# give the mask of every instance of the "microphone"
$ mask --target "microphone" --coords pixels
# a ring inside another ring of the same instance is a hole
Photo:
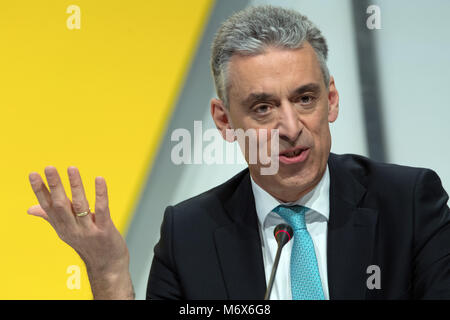
[[[270,278],[269,282],[264,299],[265,300],[269,300],[278,265],[282,249],[286,243],[290,241],[293,235],[293,229],[289,225],[285,224],[278,224],[274,230],[274,236],[278,244],[278,247]]]

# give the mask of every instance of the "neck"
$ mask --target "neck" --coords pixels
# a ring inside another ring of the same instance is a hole
[[[272,196],[276,199],[281,202],[295,202],[300,199],[306,195],[317,186],[318,182],[315,183],[310,185],[309,187],[303,188],[300,190],[295,190],[294,193],[291,189],[288,193],[286,190],[287,189],[282,187],[277,190],[269,190],[255,181],[257,184]]]
[[[261,179],[261,176],[254,175],[250,170],[252,178],[256,184],[276,199],[281,202],[294,202],[300,199],[306,195],[311,191],[319,184],[325,173],[326,167],[325,165],[325,169],[319,174],[317,178],[312,181],[311,182],[292,186],[284,185],[275,178],[269,179]]]

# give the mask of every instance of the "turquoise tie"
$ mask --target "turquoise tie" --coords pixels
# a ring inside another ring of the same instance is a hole
[[[305,214],[308,208],[299,205],[291,206],[280,205],[272,211],[276,213],[282,217],[294,229],[294,236],[290,263],[291,285],[292,296],[293,300],[324,300],[324,296],[312,238],[307,230],[305,220]]]

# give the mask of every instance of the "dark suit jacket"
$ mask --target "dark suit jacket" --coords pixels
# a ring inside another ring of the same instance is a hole
[[[330,299],[419,299],[450,298],[450,212],[447,204],[448,196],[442,187],[440,179],[432,170],[377,163],[361,156],[330,154],[328,163],[330,172],[330,215],[328,224],[327,255],[328,280]],[[161,229],[161,238],[155,249],[147,289],[147,299],[263,299],[266,288],[265,275],[254,199],[248,168],[223,184],[177,205],[167,207]],[[366,270],[371,264],[380,267],[381,289],[368,289],[367,280],[373,273]]]

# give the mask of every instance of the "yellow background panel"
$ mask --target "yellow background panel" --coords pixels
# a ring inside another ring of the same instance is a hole
[[[28,172],[37,171],[43,176],[45,166],[53,165],[58,168],[69,197],[67,167],[73,165],[80,169],[90,206],[94,207],[95,192],[94,181],[96,175],[105,177],[109,190],[111,214],[116,226],[124,234],[176,98],[212,5],[212,0],[140,1],[80,1],[2,1],[0,5],[0,139],[1,143],[0,182],[1,209],[0,238],[2,262],[0,266],[0,299],[83,299],[92,297],[83,263],[72,249],[60,240],[46,221],[26,214],[28,207],[37,203],[28,181]],[[81,266],[81,289],[69,290],[66,284],[69,275],[65,272],[70,265]],[[66,21],[70,15],[65,10],[73,4],[81,8],[81,29],[67,29]]]

